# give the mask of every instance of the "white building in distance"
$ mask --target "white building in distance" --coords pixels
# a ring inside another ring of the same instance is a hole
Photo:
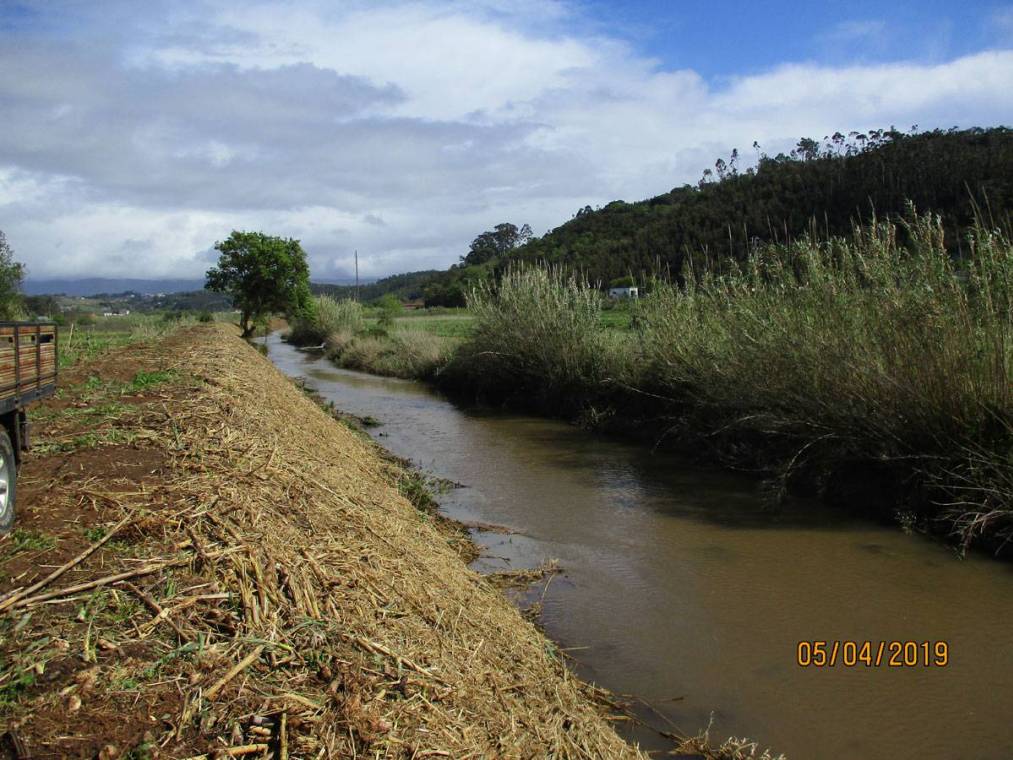
[[[634,286],[628,287],[613,287],[609,289],[608,294],[610,298],[616,299],[639,298],[638,287]]]

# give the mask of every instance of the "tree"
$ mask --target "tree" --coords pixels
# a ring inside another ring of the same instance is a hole
[[[21,292],[21,286],[24,275],[24,265],[14,260],[14,252],[2,231],[0,231],[0,319],[8,320],[24,318],[24,310]]]
[[[381,327],[388,328],[392,326],[396,318],[402,313],[403,309],[401,301],[393,293],[388,293],[376,300],[375,304],[380,310],[378,322]]]
[[[519,229],[513,223],[502,223],[495,226],[494,230],[483,232],[472,241],[469,252],[466,256],[461,257],[461,261],[467,265],[476,265],[484,263],[527,243],[534,237],[529,225],[525,224]]]
[[[309,318],[313,308],[309,284],[309,271],[305,253],[298,240],[273,237],[262,233],[233,231],[227,240],[214,244],[220,254],[218,266],[208,270],[205,287],[210,290],[229,294],[241,314],[240,324],[244,338],[252,335],[256,321],[272,313],[282,313],[291,318]]]
[[[39,317],[54,318],[60,314],[60,307],[56,298],[50,295],[40,295],[36,296],[27,296],[23,298],[23,302],[26,312],[30,315]]]

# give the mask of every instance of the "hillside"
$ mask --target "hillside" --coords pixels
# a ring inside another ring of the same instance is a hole
[[[202,288],[204,283],[203,279],[144,279],[118,278],[78,278],[36,279],[28,276],[23,285],[23,292],[28,296],[45,295],[60,295],[76,297],[91,297],[100,294],[116,294],[131,292],[143,294],[172,293],[197,290]]]
[[[327,294],[337,299],[357,298],[363,302],[368,302],[388,294],[392,294],[403,300],[411,301],[421,299],[424,294],[424,286],[433,279],[444,274],[439,270],[424,270],[393,275],[378,280],[362,282],[357,290],[356,285],[319,283],[315,282],[311,283],[311,289],[315,295]]]
[[[846,235],[857,221],[901,215],[908,200],[919,210],[942,214],[950,249],[960,249],[963,232],[973,220],[976,209],[985,209],[997,223],[1007,223],[1013,203],[1013,131],[1004,127],[905,134],[894,130],[827,137],[821,142],[803,138],[789,155],[766,156],[760,150],[757,165],[740,171],[738,154],[718,162],[697,185],[685,185],[651,199],[633,203],[617,200],[600,209],[582,208],[571,220],[543,236],[477,266],[459,265],[433,279],[426,287],[426,305],[460,305],[470,286],[517,262],[543,262],[580,268],[593,281],[605,283],[628,274],[640,279],[653,273],[680,273],[688,255],[714,263],[729,258],[742,260],[755,243],[797,238],[812,230],[821,235]]]

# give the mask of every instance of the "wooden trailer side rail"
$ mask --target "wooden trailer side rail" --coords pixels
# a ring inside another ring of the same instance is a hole
[[[34,323],[0,322],[0,415],[22,408],[33,401],[54,392],[58,376],[57,329],[54,323]]]

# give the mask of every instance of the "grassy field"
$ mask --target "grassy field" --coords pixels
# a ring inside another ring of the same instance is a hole
[[[443,338],[463,339],[469,337],[474,323],[474,318],[462,309],[456,314],[448,315],[442,314],[430,315],[421,310],[414,312],[407,312],[395,318],[395,327],[399,329],[410,329],[419,330]]]
[[[630,307],[620,308],[618,307],[607,310],[603,310],[600,315],[600,319],[603,326],[609,329],[620,331],[629,330],[632,328],[632,320],[635,307]]]
[[[99,317],[59,327],[59,368],[64,369],[74,365],[81,361],[93,358],[109,350],[142,340],[150,340],[162,337],[181,326],[192,325],[199,319],[192,315],[179,315],[173,312],[164,313],[134,314],[123,316]],[[210,315],[213,321],[236,322],[236,314],[224,312]]]
[[[471,321],[466,315],[441,313],[425,315],[419,313],[367,308],[354,301],[336,301],[328,296],[318,296],[311,318],[294,321],[286,338],[295,345],[322,346],[330,359],[340,366],[395,377],[427,379],[434,376],[468,335]]]
[[[442,337],[453,338],[466,338],[471,336],[475,322],[475,315],[466,309],[437,309],[435,314],[430,314],[428,309],[405,313],[394,320],[398,326],[411,327]],[[617,307],[601,311],[599,316],[602,327],[621,331],[631,329],[632,323],[633,309],[629,307]]]
[[[143,315],[135,315],[111,317],[97,317],[92,324],[78,323],[59,327],[59,365],[61,369],[73,366],[81,361],[93,358],[109,350],[140,340],[156,338],[179,326],[180,322],[175,320],[167,320],[159,314]]]
[[[453,308],[439,307],[431,309],[405,310],[390,313],[385,317],[382,309],[364,305],[361,310],[361,323],[356,329],[369,330],[375,328],[398,331],[407,330],[425,333],[436,337],[462,341],[471,337],[475,323],[475,314],[465,308]],[[612,330],[623,331],[632,329],[632,321],[635,305],[616,305],[608,304],[611,308],[602,309],[599,315],[601,326]],[[327,338],[319,330],[313,332],[314,342],[321,343]]]
[[[473,337],[476,321],[475,315],[471,310],[442,308],[408,311],[387,311],[346,301],[338,303],[328,296],[317,298],[317,313],[314,319],[294,324],[288,339],[299,345],[324,345],[331,359],[341,366],[386,375],[409,378],[431,379],[449,362],[452,354]],[[600,311],[598,325],[612,333],[629,332],[632,324],[632,309],[624,306]]]

